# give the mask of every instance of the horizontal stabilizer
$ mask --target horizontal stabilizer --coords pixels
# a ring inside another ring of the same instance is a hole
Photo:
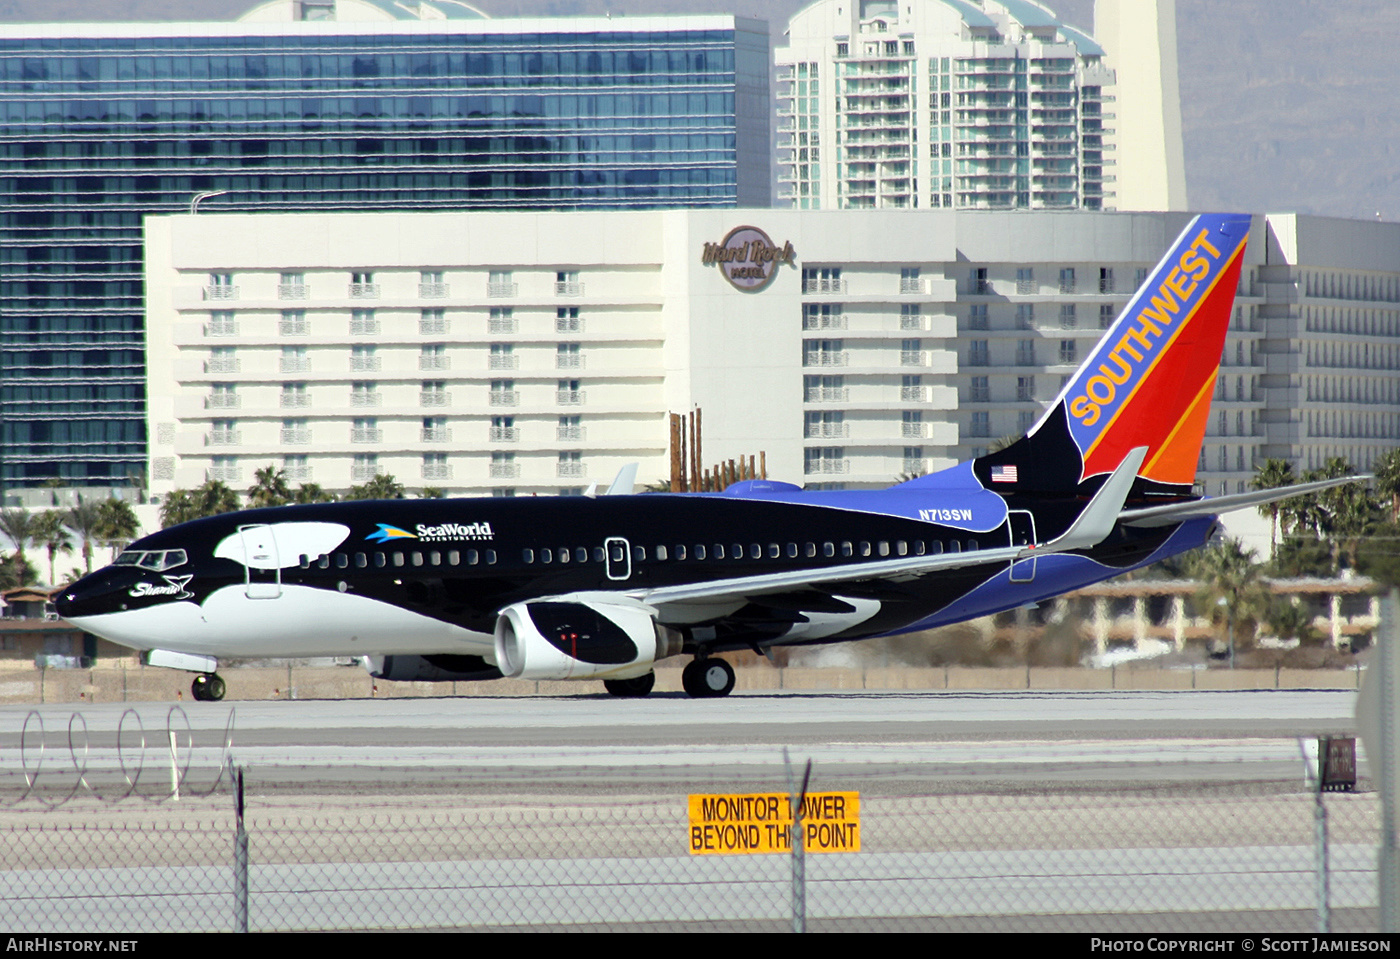
[[[1370,475],[1355,476],[1322,480],[1290,486],[1210,498],[1181,503],[1121,511],[1118,518],[1121,523],[1136,527],[1155,527],[1171,525],[1193,518],[1204,517],[1261,505],[1342,485],[1372,479]]]

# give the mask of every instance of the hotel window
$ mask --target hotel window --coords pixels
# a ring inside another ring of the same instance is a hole
[[[280,274],[278,289],[278,299],[306,299],[308,295],[304,274],[300,272],[284,272]]]
[[[354,371],[374,371],[380,369],[380,360],[376,353],[376,347],[372,345],[356,345],[351,348],[350,369]]]
[[[560,369],[578,369],[584,367],[583,358],[580,351],[580,343],[559,343],[556,348],[556,367]]]
[[[512,370],[518,368],[518,358],[514,354],[514,348],[512,344],[493,343],[490,347],[488,368],[494,370]]]
[[[293,335],[308,335],[309,327],[305,313],[301,310],[282,311],[279,326],[279,334],[284,336]]]
[[[578,307],[562,307],[556,309],[556,332],[567,333],[574,333],[581,332],[583,328],[583,322],[580,316]]]
[[[581,415],[562,415],[558,417],[556,438],[561,441],[584,441],[586,432],[581,424]]]
[[[508,270],[501,270],[497,271],[489,271],[488,284],[488,296],[516,296],[517,287],[512,278],[512,272]]]
[[[419,296],[423,298],[437,298],[446,297],[449,291],[448,286],[444,281],[444,274],[440,271],[421,271],[420,275],[419,288]]]
[[[357,309],[352,311],[350,330],[351,335],[373,335],[379,333],[379,325],[374,309]]]
[[[515,420],[513,416],[499,416],[492,417],[489,432],[489,441],[494,442],[519,442],[519,430],[515,425]],[[428,421],[425,419],[425,428]]]
[[[420,310],[420,316],[419,331],[421,335],[443,335],[447,333],[447,323],[444,310],[440,308]]]
[[[488,332],[493,334],[512,333],[517,331],[516,321],[513,315],[513,309],[509,307],[494,307],[489,310],[488,327]]]
[[[227,311],[218,311],[210,313],[210,320],[205,333],[210,336],[236,336],[238,332],[238,325],[233,312]]]

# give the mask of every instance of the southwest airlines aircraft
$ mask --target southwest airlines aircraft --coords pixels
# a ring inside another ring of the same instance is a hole
[[[614,696],[642,696],[652,689],[656,660],[687,654],[683,686],[692,697],[725,696],[735,675],[718,651],[830,643],[927,629],[1034,603],[1201,546],[1211,538],[1218,514],[1350,480],[1204,499],[1192,494],[1196,468],[1250,225],[1247,215],[1202,215],[1193,220],[1031,432],[1006,449],[887,489],[809,492],[782,482],[747,480],[720,493],[351,502],[240,511],[181,524],[136,541],[110,566],[80,580],[57,599],[59,614],[95,635],[145,651],[147,663],[193,671],[196,699],[221,699],[218,658],[360,656],[372,674],[389,680],[600,679]]]

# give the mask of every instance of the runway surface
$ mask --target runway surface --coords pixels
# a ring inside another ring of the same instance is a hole
[[[464,698],[123,706],[0,708],[0,771],[13,772],[22,738],[31,766],[41,741],[49,764],[72,764],[68,727],[73,723],[89,769],[116,768],[123,761],[164,762],[171,727],[187,760],[203,768],[221,763],[226,729],[235,761],[263,770],[317,769],[332,781],[358,770],[389,783],[452,768],[576,777],[589,773],[685,779],[689,768],[729,769],[738,774],[783,766],[784,749],[795,763],[810,759],[827,772],[873,766],[902,774],[1048,777],[1280,779],[1301,776],[1303,752],[1321,734],[1351,734],[1356,694],[1344,691],[919,693],[894,692],[749,694],[711,701],[666,696],[624,701],[601,695],[529,698]]]

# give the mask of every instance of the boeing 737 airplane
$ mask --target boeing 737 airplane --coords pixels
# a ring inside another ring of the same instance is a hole
[[[348,502],[242,511],[181,524],[135,541],[113,564],[78,581],[56,600],[60,615],[93,634],[144,651],[147,663],[195,672],[194,698],[220,700],[226,687],[215,671],[219,658],[360,656],[374,676],[390,680],[601,679],[614,696],[650,693],[657,660],[690,655],[682,683],[692,697],[725,696],[734,686],[734,672],[718,651],[838,642],[922,630],[1035,603],[1201,546],[1213,535],[1218,514],[1350,481],[1336,480],[1207,499],[1192,489],[1250,224],[1247,215],[1196,216],[1029,434],[1002,450],[883,490],[807,491],[783,482],[745,481],[718,493]]]

